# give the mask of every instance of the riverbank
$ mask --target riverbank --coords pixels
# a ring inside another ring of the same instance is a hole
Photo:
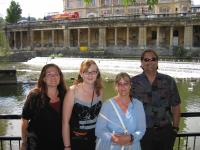
[[[140,60],[140,56],[142,51],[136,55],[114,54],[110,54],[103,51],[90,51],[84,52],[78,51],[80,52],[75,52],[63,50],[39,50],[35,51],[12,51],[9,55],[5,56],[0,56],[0,62],[25,62],[33,58],[38,57],[51,57],[52,59],[56,57],[63,57],[86,58],[99,58],[118,59],[129,59]],[[159,55],[160,61],[161,60],[165,60],[182,61],[187,61],[191,62],[192,61],[196,62],[200,62],[200,58],[197,54],[197,56],[191,56],[179,57],[171,55]],[[159,54],[159,50],[158,53]]]

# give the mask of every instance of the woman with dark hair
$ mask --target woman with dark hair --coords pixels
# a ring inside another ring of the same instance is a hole
[[[62,105],[64,97],[67,91],[63,75],[60,69],[57,65],[53,64],[48,64],[43,67],[39,77],[39,79],[35,87],[30,91],[28,95],[22,111],[21,128],[22,139],[21,150],[64,150],[63,144],[62,137]]]
[[[101,75],[99,69],[94,60],[87,59],[81,63],[78,78],[70,88],[65,98],[63,106],[63,130],[62,132],[63,136],[64,146],[66,150],[95,150],[95,139],[96,141],[95,132],[96,120],[100,110],[102,103],[101,101],[102,97],[102,82]]]
[[[97,138],[96,150],[141,150],[140,141],[146,130],[145,115],[143,105],[140,101],[132,97],[131,86],[131,80],[130,76],[126,73],[122,72],[117,75],[115,79],[115,87],[117,94],[113,97],[105,102],[102,107],[98,118],[95,131]]]

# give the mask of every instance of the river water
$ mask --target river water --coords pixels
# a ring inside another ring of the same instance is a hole
[[[31,81],[36,81],[43,65],[47,63],[54,63],[60,66],[63,72],[66,79],[68,85],[72,84],[70,80],[72,78],[76,78],[80,64],[85,58],[59,58],[53,59],[46,57],[37,57],[26,62],[14,63],[0,63],[0,69],[17,69],[17,80],[21,83],[14,85],[0,85],[0,114],[21,114],[21,110],[25,100],[26,96],[31,88],[32,88],[33,84],[27,84]],[[159,72],[171,75],[173,77],[176,79],[177,84],[180,94],[182,102],[181,106],[182,112],[196,112],[200,111],[200,62],[185,62],[163,61],[159,61]],[[112,80],[116,74],[122,71],[127,72],[132,76],[142,72],[140,65],[140,60],[110,59],[94,59],[99,67],[104,80],[104,100],[114,95],[113,83]],[[19,120],[14,120],[10,121],[0,120],[0,135],[20,136],[20,124]],[[196,118],[181,118],[181,132],[200,132],[200,122],[198,117]]]

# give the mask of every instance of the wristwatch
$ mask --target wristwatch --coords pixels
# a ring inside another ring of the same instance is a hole
[[[179,127],[174,127],[173,125],[173,130],[177,133],[179,131]]]
[[[130,142],[132,143],[134,139],[134,137],[131,133],[130,135]]]

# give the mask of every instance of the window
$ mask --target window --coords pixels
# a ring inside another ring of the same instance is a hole
[[[160,7],[159,10],[160,13],[169,13],[169,8],[167,7]]]
[[[91,6],[95,6],[96,4],[96,0],[92,0],[91,5]]]
[[[173,33],[174,38],[175,37],[178,37],[178,33],[179,34],[177,30],[176,29]]]
[[[105,5],[107,6],[111,5],[111,0],[105,0]]]
[[[157,32],[156,31],[152,31],[152,40],[156,40],[157,38]]]
[[[77,7],[82,7],[83,5],[83,0],[77,0]]]

